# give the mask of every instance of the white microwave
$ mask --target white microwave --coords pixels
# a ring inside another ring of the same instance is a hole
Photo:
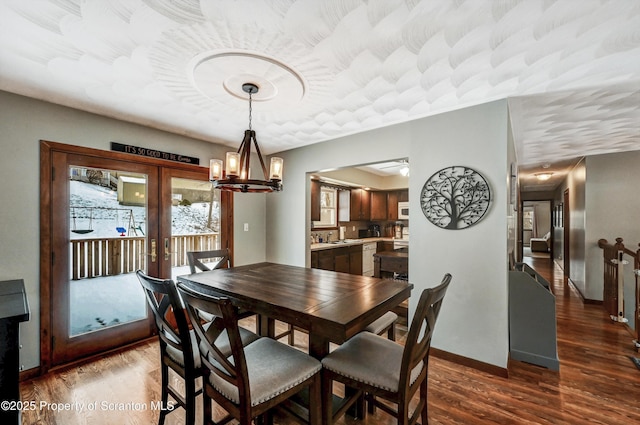
[[[409,219],[409,202],[398,202],[398,219]]]

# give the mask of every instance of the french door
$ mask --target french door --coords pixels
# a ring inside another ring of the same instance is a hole
[[[164,167],[161,172],[161,205],[166,206],[163,210],[161,230],[162,256],[161,275],[175,280],[178,275],[190,273],[186,255],[188,251],[213,250],[227,248],[233,253],[231,233],[233,224],[232,213],[232,193],[214,190],[208,179],[208,170],[184,170]],[[230,261],[233,265],[233,255]]]
[[[231,207],[230,196],[212,192],[206,168],[171,163],[119,153],[74,147],[48,142],[41,142],[41,359],[43,371],[51,367],[128,344],[151,336],[155,327],[135,272],[139,269],[152,276],[167,278],[186,273],[186,250],[229,247]]]

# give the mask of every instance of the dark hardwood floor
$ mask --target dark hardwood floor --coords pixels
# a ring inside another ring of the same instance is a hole
[[[564,281],[561,269],[548,259],[526,258],[527,262],[551,282],[556,297],[557,309],[558,348],[560,363],[560,372],[519,362],[510,362],[509,378],[503,378],[434,357],[430,358],[429,391],[429,415],[431,424],[609,424],[613,425],[640,424],[640,372],[630,360],[630,356],[640,357],[633,349],[632,337],[623,325],[611,322],[601,306],[583,303],[578,293]],[[156,424],[159,412],[149,402],[159,400],[160,394],[157,341],[153,340],[121,352],[21,383],[21,395],[24,402],[35,402],[37,408],[23,412],[23,424]],[[364,420],[343,417],[339,424],[393,424],[393,420],[379,409]],[[167,425],[184,423],[184,414],[180,410],[167,416]],[[296,346],[304,351],[307,345],[305,334],[297,332]],[[286,417],[276,417],[276,423],[294,423]],[[407,328],[400,326],[397,333],[401,342]]]

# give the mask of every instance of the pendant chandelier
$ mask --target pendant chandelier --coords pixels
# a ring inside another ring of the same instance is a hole
[[[249,94],[249,129],[245,131],[243,140],[237,152],[226,152],[226,164],[224,170],[222,159],[210,159],[210,165],[209,178],[215,188],[221,190],[248,193],[258,193],[282,191],[282,179],[283,159],[278,157],[271,157],[269,174],[268,174],[256,137],[255,131],[252,130],[252,95],[258,92],[258,86],[251,83],[245,83],[242,87],[243,91]],[[252,145],[254,145],[263,172],[264,180],[251,179],[250,172],[250,164]]]

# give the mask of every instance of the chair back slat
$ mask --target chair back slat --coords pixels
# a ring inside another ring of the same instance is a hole
[[[193,359],[193,352],[189,337],[189,326],[182,307],[182,303],[174,282],[170,279],[160,279],[149,276],[139,269],[136,274],[145,293],[147,303],[152,311],[161,343],[168,345],[184,353],[185,366],[194,368]],[[175,321],[175,325],[168,319],[171,314]]]
[[[207,368],[221,378],[238,388],[240,398],[250,397],[247,367],[243,345],[238,325],[238,310],[228,298],[215,296],[200,292],[182,283],[178,283],[177,289],[185,304],[197,336],[199,345],[202,355],[202,362]],[[216,345],[216,337],[224,330],[227,334],[232,354],[228,358]],[[215,317],[206,331],[201,322],[196,319],[202,311]],[[216,332],[211,332],[214,327]]]
[[[202,251],[192,251],[186,252],[191,274],[195,274],[198,270],[203,271],[207,271],[220,268],[226,268],[230,267],[230,257],[229,250],[225,248],[225,249]],[[204,259],[218,259],[213,265],[208,265],[201,261]]]
[[[421,295],[409,329],[404,349],[400,377],[400,389],[404,388],[407,389],[411,386],[411,374],[415,367],[424,362],[423,372],[427,370],[428,358],[432,336],[445,294],[451,280],[451,275],[447,273],[443,278],[441,284],[433,288],[428,288],[423,291]]]

